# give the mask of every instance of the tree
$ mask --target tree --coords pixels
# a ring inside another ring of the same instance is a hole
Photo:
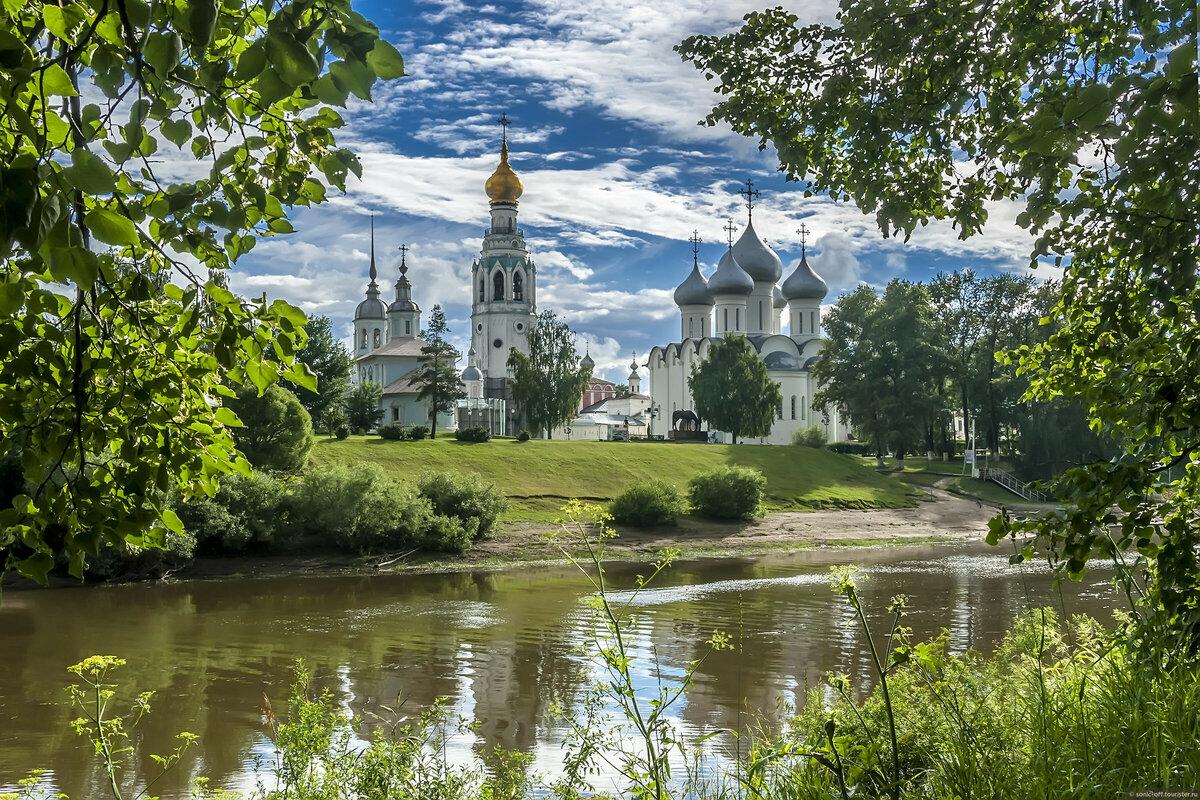
[[[581,366],[574,342],[574,334],[564,322],[559,321],[553,311],[543,311],[537,317],[528,334],[529,353],[526,355],[513,348],[507,362],[513,373],[513,394],[522,409],[527,422],[532,429],[545,432],[546,438],[552,438],[552,430],[573,418],[591,375],[590,369]]]
[[[453,412],[457,401],[467,396],[455,367],[459,354],[446,337],[450,330],[440,305],[433,305],[429,325],[421,334],[426,343],[421,349],[420,361],[413,380],[413,386],[419,387],[418,399],[428,402],[430,418],[430,438],[436,438],[437,414]]]
[[[745,336],[728,334],[724,339],[714,342],[704,361],[692,368],[689,385],[697,415],[716,429],[730,433],[734,444],[742,437],[760,437],[769,435],[783,401],[779,385],[771,379],[765,364]]]
[[[935,323],[940,329],[939,336],[942,346],[946,375],[957,394],[958,410],[961,414],[964,431],[969,433],[974,415],[973,377],[977,359],[982,311],[981,289],[980,280],[972,270],[938,274],[928,288],[933,307]]]
[[[295,473],[303,469],[314,442],[311,418],[295,394],[279,385],[271,385],[261,394],[254,387],[245,387],[238,391],[237,396],[226,403],[237,415],[243,426],[235,428],[235,439],[238,449],[254,467],[271,472]]]
[[[1062,576],[1080,577],[1089,558],[1138,548],[1148,572],[1147,601],[1135,608],[1141,630],[1177,636],[1184,652],[1200,652],[1200,396],[1196,389],[1200,347],[1200,295],[1195,214],[1197,137],[1196,4],[1177,0],[1122,4],[1090,0],[1037,13],[1012,0],[982,5],[933,0],[917,13],[879,0],[845,0],[833,25],[798,26],[798,18],[779,8],[749,15],[742,29],[723,37],[692,36],[676,49],[714,77],[725,98],[706,119],[773,145],[787,176],[874,214],[883,233],[910,232],[932,220],[952,220],[964,238],[985,226],[989,202],[1006,201],[1023,207],[1015,222],[1037,236],[1029,263],[1051,258],[1064,272],[1053,314],[1057,329],[1040,344],[1019,348],[1012,358],[1030,382],[1027,397],[1038,400],[1071,399],[1087,409],[1090,427],[1111,434],[1122,447],[1117,457],[1070,469],[1056,485],[1064,510],[1017,524],[1001,516],[990,537],[1022,533],[1035,537],[1020,558],[1044,552]],[[1111,508],[1125,511],[1114,528]]]
[[[322,202],[326,183],[340,188],[360,164],[333,139],[343,120],[328,104],[343,105],[350,91],[366,100],[376,79],[402,75],[401,57],[347,1],[149,3],[128,0],[26,1],[0,3],[0,345],[0,451],[19,450],[29,490],[0,512],[0,551],[8,567],[41,581],[60,554],[77,577],[103,545],[157,546],[183,527],[167,505],[170,494],[215,493],[219,474],[250,469],[233,446],[234,413],[213,400],[233,396],[240,385],[262,390],[281,378],[311,389],[314,377],[294,356],[304,345],[304,314],[282,301],[240,300],[218,278],[261,237],[291,232],[285,208]],[[160,147],[191,163],[184,169],[165,169]]]
[[[376,383],[363,381],[359,383],[352,388],[346,397],[344,405],[346,421],[351,430],[357,433],[365,433],[375,428],[381,420],[383,415],[382,401],[382,387]]]
[[[939,379],[939,340],[928,295],[921,285],[893,279],[880,299],[870,287],[862,286],[840,300],[824,321],[827,341],[813,369],[821,389],[814,398],[814,406],[837,405],[846,408],[853,425],[872,439],[880,465],[888,446],[895,452],[898,463],[917,445],[942,408],[937,387]]]
[[[337,416],[335,409],[341,405],[350,384],[352,360],[344,344],[334,337],[332,322],[327,316],[310,317],[305,327],[308,341],[296,357],[316,375],[316,391],[300,388],[296,394],[314,422],[330,431],[329,421]]]

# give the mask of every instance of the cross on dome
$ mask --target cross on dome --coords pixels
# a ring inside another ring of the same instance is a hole
[[[801,223],[800,227],[796,230],[800,236],[802,253],[802,260],[806,255],[806,241],[809,230],[805,224]]]
[[[698,230],[694,229],[692,234],[688,240],[692,245],[693,258],[694,262],[694,266],[698,266],[698,254],[699,246],[702,240],[698,234]]]
[[[732,218],[728,218],[723,228],[727,233],[727,237],[729,249],[732,250],[733,244],[733,233],[739,228],[733,222]]]
[[[509,119],[506,114],[506,112],[502,112],[501,117],[496,121],[502,126],[502,142],[506,143],[506,133],[508,125],[511,124]]]
[[[402,275],[406,274],[407,270],[406,259],[406,254],[409,248],[406,244],[401,244],[398,248],[402,256],[402,260],[399,269]]]
[[[746,189],[737,193],[745,199],[748,213],[748,219],[752,219],[752,212],[754,203],[761,195],[760,190],[755,189],[751,178],[746,179]]]

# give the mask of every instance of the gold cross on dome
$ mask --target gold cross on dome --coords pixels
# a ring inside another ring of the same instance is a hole
[[[503,111],[501,116],[498,120],[498,122],[502,127],[502,140],[506,142],[506,135],[507,127],[511,124],[509,119]]]

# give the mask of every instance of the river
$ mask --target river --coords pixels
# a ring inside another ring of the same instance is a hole
[[[76,800],[103,796],[103,783],[87,742],[70,730],[63,686],[70,682],[66,667],[91,654],[114,654],[129,662],[116,676],[128,690],[154,690],[153,711],[138,728],[129,778],[155,772],[148,754],[168,751],[175,731],[190,730],[201,738],[179,766],[154,788],[165,800],[184,797],[192,777],[207,776],[214,787],[243,788],[253,779],[254,763],[271,753],[259,716],[264,693],[283,710],[294,660],[301,656],[356,714],[383,705],[415,709],[447,696],[456,712],[476,724],[475,732],[455,739],[460,758],[500,745],[533,753],[536,771],[552,774],[560,761],[561,724],[547,712],[554,698],[570,698],[594,671],[577,650],[592,631],[584,578],[568,566],[422,575],[306,576],[251,580],[159,583],[5,592],[0,609],[0,791],[33,768],[49,768],[48,782]],[[1103,618],[1119,603],[1104,569],[1092,570],[1084,582],[1056,588],[1042,566],[1010,567],[1006,558],[983,546],[929,545],[887,549],[834,549],[759,558],[681,561],[637,600],[631,645],[639,657],[639,680],[650,682],[652,656],[672,674],[706,651],[703,643],[715,627],[729,633],[739,647],[706,657],[685,702],[676,708],[679,725],[690,734],[747,727],[758,717],[777,719],[829,671],[846,672],[860,689],[870,681],[865,642],[844,603],[827,586],[830,565],[852,563],[862,566],[861,592],[877,620],[891,596],[902,592],[912,599],[907,622],[920,640],[947,628],[953,649],[991,649],[1019,611],[1041,604]],[[610,565],[609,578],[617,588],[629,588],[647,565]],[[733,737],[718,736],[711,746],[728,749]]]

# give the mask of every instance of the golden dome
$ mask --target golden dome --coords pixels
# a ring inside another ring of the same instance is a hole
[[[508,151],[506,141],[502,143],[500,164],[486,182],[485,191],[492,202],[516,202],[523,193],[523,186],[519,178],[508,163]]]

